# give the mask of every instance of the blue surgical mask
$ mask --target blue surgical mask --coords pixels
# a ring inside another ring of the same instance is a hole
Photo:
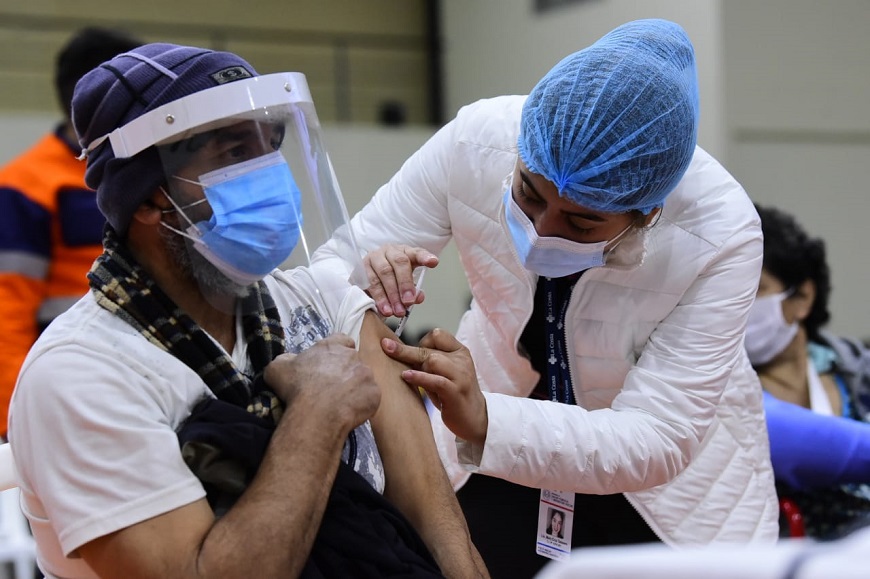
[[[779,355],[791,344],[800,329],[796,321],[790,324],[785,319],[782,307],[782,303],[792,295],[793,291],[785,291],[780,293],[767,295],[756,298],[749,312],[745,334],[744,345],[750,361],[753,366],[761,366],[767,364]]]
[[[631,228],[631,224],[611,240],[594,243],[581,243],[557,237],[540,237],[531,221],[514,200],[509,188],[504,195],[505,214],[510,234],[522,264],[528,270],[545,277],[563,277],[605,264],[605,248],[622,237]]]
[[[275,152],[201,175],[197,181],[175,177],[180,180],[200,185],[213,212],[209,220],[193,223],[180,207],[167,195],[178,213],[190,224],[186,231],[180,231],[164,223],[164,226],[192,240],[195,248],[213,265],[231,280],[241,285],[248,285],[261,279],[284,261],[291,253],[299,240],[302,221],[300,191],[294,180],[290,169],[280,152]]]

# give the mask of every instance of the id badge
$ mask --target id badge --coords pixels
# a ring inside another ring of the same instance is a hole
[[[570,555],[573,524],[575,494],[571,492],[554,491],[542,489],[540,497],[536,549],[537,554],[556,560],[564,560]]]

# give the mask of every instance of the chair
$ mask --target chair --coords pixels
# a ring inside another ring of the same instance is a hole
[[[35,542],[30,532],[27,521],[22,512],[20,504],[20,493],[17,487],[18,476],[10,446],[3,442],[0,446],[0,491],[0,563],[10,563],[14,566],[14,579],[33,579],[36,566]]]
[[[805,537],[805,527],[802,512],[795,501],[786,497],[779,497],[780,515],[779,523],[780,525],[780,538],[794,538]]]
[[[9,443],[0,443],[0,491],[5,491],[14,488],[18,486],[18,475]]]

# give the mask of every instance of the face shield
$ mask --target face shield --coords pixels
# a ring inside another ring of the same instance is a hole
[[[266,276],[274,267],[287,268],[309,265],[316,249],[329,240],[346,261],[354,266],[351,282],[365,284],[366,279],[339,186],[323,143],[320,126],[305,78],[301,73],[279,73],[235,81],[184,97],[155,109],[107,135],[116,157],[130,157],[154,145],[159,152],[166,184],[162,190],[171,208],[163,212],[167,244],[183,268],[189,268],[206,294],[231,292],[242,296],[245,287]],[[102,138],[90,146],[98,146]]]

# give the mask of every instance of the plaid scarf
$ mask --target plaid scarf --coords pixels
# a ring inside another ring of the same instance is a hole
[[[89,284],[98,304],[138,330],[151,343],[173,355],[198,374],[218,399],[243,407],[256,416],[278,422],[283,406],[275,394],[268,389],[262,377],[264,368],[278,355],[285,352],[284,334],[277,309],[264,282],[252,285],[249,294],[240,300],[243,331],[254,372],[253,379],[246,377],[233,363],[230,357],[184,312],[159,288],[151,276],[138,264],[111,227],[106,227],[103,240],[104,252],[97,259],[88,274]]]

